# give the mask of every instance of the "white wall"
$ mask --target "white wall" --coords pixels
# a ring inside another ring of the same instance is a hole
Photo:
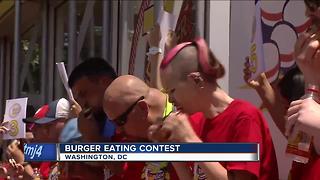
[[[209,8],[210,10],[208,16],[209,24],[208,43],[210,48],[221,62],[224,66],[227,73],[226,74],[223,78],[218,81],[219,85],[227,92],[229,92],[229,31],[230,25],[229,27],[230,21],[229,23],[230,17],[230,1],[209,1]]]

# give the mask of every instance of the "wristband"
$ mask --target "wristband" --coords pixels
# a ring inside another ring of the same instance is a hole
[[[145,54],[148,56],[152,55],[161,54],[163,52],[161,48],[157,47],[150,47],[149,50],[149,52]]]

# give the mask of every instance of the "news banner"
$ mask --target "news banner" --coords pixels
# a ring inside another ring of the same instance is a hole
[[[73,144],[38,144],[25,144],[24,147],[25,160],[28,161],[259,161],[259,144],[253,143],[91,143],[83,144],[85,143]]]

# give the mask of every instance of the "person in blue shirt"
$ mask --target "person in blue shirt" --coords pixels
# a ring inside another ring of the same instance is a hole
[[[105,90],[110,84],[117,76],[116,72],[113,68],[108,62],[101,58],[88,58],[83,62],[76,66],[69,76],[68,84],[71,89],[74,96],[75,101],[72,101],[71,112],[75,112],[74,109],[78,109],[75,116],[78,117],[78,128],[82,135],[81,139],[84,142],[98,142],[109,141],[115,133],[115,126],[106,116],[103,110],[102,105],[103,98]]]

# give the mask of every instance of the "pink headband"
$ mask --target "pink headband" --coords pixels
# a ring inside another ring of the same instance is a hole
[[[208,59],[209,51],[208,46],[203,38],[198,38],[191,42],[185,42],[180,44],[176,46],[171,50],[169,52],[164,58],[161,63],[160,68],[161,70],[165,69],[179,52],[184,48],[190,45],[195,45],[197,49],[198,53],[198,60],[203,71],[205,73],[209,75],[216,75],[216,73],[212,66],[209,63],[209,57]]]

